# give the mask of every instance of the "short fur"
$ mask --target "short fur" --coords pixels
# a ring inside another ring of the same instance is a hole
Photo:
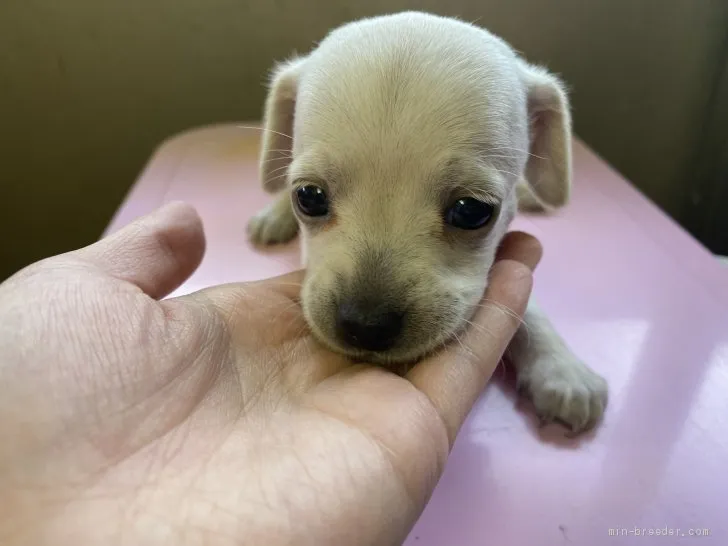
[[[265,189],[279,193],[272,204],[252,219],[248,228],[253,241],[264,244],[288,241],[301,231],[306,276],[301,299],[307,321],[318,339],[335,351],[390,366],[414,360],[439,347],[467,325],[483,295],[496,249],[518,209],[560,208],[568,202],[571,184],[571,120],[567,94],[560,80],[546,70],[526,63],[502,40],[482,28],[457,20],[412,11],[357,21],[333,30],[309,55],[285,61],[274,70],[264,116],[261,176]],[[600,418],[607,402],[607,383],[571,352],[532,301],[510,349],[520,382],[544,420],[559,419],[576,431],[590,429]],[[335,328],[336,304],[353,298],[408,313],[401,340],[389,350],[371,353],[353,349],[340,340]],[[475,231],[461,231],[443,223],[443,210],[452,200],[469,195],[496,205],[497,217],[488,227]],[[293,204],[292,192],[301,185],[314,183],[327,191],[332,211],[325,219],[305,217]]]

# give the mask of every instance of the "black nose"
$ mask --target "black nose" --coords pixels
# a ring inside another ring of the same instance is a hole
[[[361,305],[347,303],[339,306],[337,320],[337,326],[341,339],[350,346],[360,349],[371,351],[383,351],[392,347],[396,342],[402,330],[404,315],[398,312],[378,309],[369,309]]]

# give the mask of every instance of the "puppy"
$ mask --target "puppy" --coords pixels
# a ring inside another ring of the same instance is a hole
[[[483,29],[458,20],[414,12],[363,19],[335,29],[310,54],[288,60],[275,68],[265,106],[260,171],[265,190],[278,194],[273,203],[250,220],[248,234],[256,244],[282,243],[301,232],[303,259],[307,272],[302,291],[302,307],[311,330],[324,345],[350,357],[391,367],[412,362],[438,348],[466,326],[482,298],[498,245],[518,209],[554,209],[567,204],[571,182],[571,123],[568,99],[561,82],[553,75],[520,59],[507,43]],[[578,359],[568,348],[533,301],[508,351],[517,370],[518,385],[527,393],[542,421],[560,420],[577,433],[590,429],[600,420],[607,401],[607,382]]]

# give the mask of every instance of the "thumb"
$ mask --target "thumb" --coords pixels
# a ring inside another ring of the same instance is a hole
[[[192,206],[182,203],[171,203],[133,222],[120,230],[93,244],[69,254],[92,264],[109,275],[137,286],[153,299],[162,298],[174,290],[191,275],[201,262],[205,249],[205,240],[202,222]]]

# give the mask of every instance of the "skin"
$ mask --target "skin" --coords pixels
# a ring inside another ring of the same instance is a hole
[[[491,273],[487,298],[461,342],[416,365],[405,377],[331,353],[311,337],[298,301],[303,271],[260,282],[215,287],[187,296],[159,301],[197,268],[205,249],[201,222],[192,208],[175,203],[86,248],[34,264],[0,285],[0,436],[0,543],[9,545],[118,544],[222,545],[243,544],[387,545],[401,543],[423,509],[440,476],[458,429],[495,369],[519,322],[499,305],[524,313],[540,251],[539,243],[525,234],[509,234]]]

